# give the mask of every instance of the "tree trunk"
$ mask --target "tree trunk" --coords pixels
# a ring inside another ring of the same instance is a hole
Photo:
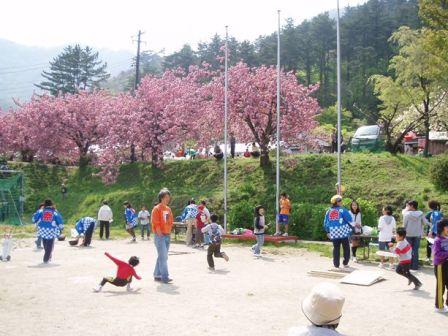
[[[79,163],[79,169],[81,170],[85,170],[85,169],[88,165],[90,162],[90,158],[88,154],[89,153],[82,151],[84,152],[80,152],[79,160],[78,165]]]
[[[265,167],[269,165],[270,164],[269,151],[268,146],[266,145],[261,145],[260,143],[260,149],[261,153],[260,158],[260,165],[261,167]]]
[[[424,157],[428,157],[429,155],[429,140],[430,124],[429,117],[426,117],[424,121],[425,137],[425,142],[424,151],[423,153]]]
[[[135,149],[135,145],[133,144],[132,143],[130,147],[131,151],[130,158],[131,163],[135,162],[137,161]]]

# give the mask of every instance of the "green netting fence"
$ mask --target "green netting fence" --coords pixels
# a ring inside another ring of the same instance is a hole
[[[22,220],[24,200],[23,189],[23,175],[21,172],[11,171],[0,171],[0,225],[23,225]]]

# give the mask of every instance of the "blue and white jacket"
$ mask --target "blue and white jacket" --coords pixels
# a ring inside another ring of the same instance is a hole
[[[126,208],[125,211],[125,218],[127,225],[137,226],[138,222],[137,223],[137,218],[138,216],[136,212],[133,208]]]
[[[95,228],[97,224],[96,219],[95,219],[91,217],[82,217],[75,225],[75,229],[79,235],[83,234],[87,231],[91,225],[93,225],[95,230]]]
[[[46,207],[39,210],[34,214],[32,219],[34,223],[37,223],[38,229],[38,236],[44,239],[53,239],[59,237],[64,227],[63,225],[63,221],[62,217],[57,210],[51,207]]]
[[[186,206],[181,216],[181,221],[183,222],[188,219],[196,218],[199,212],[196,204],[191,204],[187,206]]]
[[[430,231],[435,235],[437,235],[437,222],[443,219],[443,215],[441,211],[436,210],[432,210],[426,214],[426,218],[430,224]]]
[[[324,227],[325,231],[329,234],[331,240],[337,239],[341,239],[350,237],[352,233],[352,227],[350,224],[352,221],[352,217],[349,212],[346,208],[337,206],[338,207],[332,207],[327,210],[325,217],[324,223]]]

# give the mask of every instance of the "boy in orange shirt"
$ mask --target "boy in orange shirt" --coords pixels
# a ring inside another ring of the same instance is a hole
[[[152,230],[154,234],[154,240],[158,256],[154,271],[154,280],[166,283],[171,283],[173,280],[169,278],[168,267],[167,262],[170,243],[170,237],[173,224],[173,215],[170,208],[168,206],[171,200],[171,195],[168,189],[162,189],[158,195],[159,203],[153,208],[151,217],[152,225]]]
[[[280,196],[280,213],[278,214],[278,218],[277,222],[276,231],[275,235],[278,236],[282,235],[281,231],[280,229],[280,225],[284,225],[285,231],[283,235],[284,236],[288,236],[289,220],[289,218],[291,210],[291,203],[287,194],[283,192]]]

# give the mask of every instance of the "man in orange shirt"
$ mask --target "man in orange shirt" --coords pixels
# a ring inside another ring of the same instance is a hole
[[[169,278],[168,267],[167,263],[171,232],[173,224],[173,215],[170,208],[168,206],[171,200],[171,195],[168,189],[162,189],[158,195],[159,203],[153,208],[151,217],[152,225],[152,230],[154,234],[154,240],[158,256],[154,271],[154,280],[165,283],[171,283],[173,280]]]
[[[283,235],[284,236],[288,236],[289,220],[289,218],[291,210],[291,204],[287,194],[283,192],[280,196],[280,214],[278,214],[278,217],[276,231],[275,235],[278,236],[282,235],[280,230],[280,225],[284,225],[285,231]]]

